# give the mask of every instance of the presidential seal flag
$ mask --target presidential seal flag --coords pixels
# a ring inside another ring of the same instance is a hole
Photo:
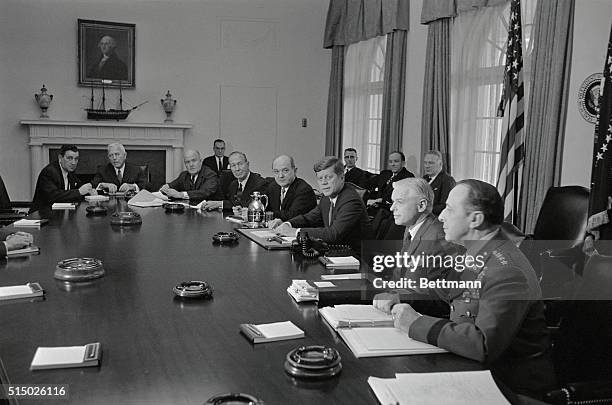
[[[504,88],[502,98],[498,110],[498,116],[503,116],[502,127],[502,138],[499,173],[497,183],[497,188],[504,201],[504,212],[505,220],[518,226],[518,212],[520,205],[521,180],[524,162],[525,149],[524,129],[524,87],[522,75],[523,62],[522,51],[522,34],[520,4],[520,0],[511,0],[505,68]]]
[[[589,207],[589,218],[587,228],[587,240],[585,244],[585,250],[592,250],[592,241],[597,240],[612,240],[612,224],[610,220],[612,200],[612,81],[612,25],[611,28],[599,97],[599,109],[595,127],[591,182],[591,187]],[[607,246],[599,244],[606,254],[612,254],[609,242]]]

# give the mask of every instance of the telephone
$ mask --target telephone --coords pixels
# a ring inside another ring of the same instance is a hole
[[[329,244],[318,238],[310,238],[307,232],[299,232],[296,237],[296,238],[292,243],[291,252],[300,254],[307,258],[316,258],[325,255],[335,255],[336,252],[331,253],[330,251],[341,251],[343,256],[347,252],[351,252],[351,247],[347,245],[339,245]]]

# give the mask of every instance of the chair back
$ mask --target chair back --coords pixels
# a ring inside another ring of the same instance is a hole
[[[2,178],[0,175],[0,210],[6,210],[11,209],[10,199],[4,183]]]
[[[138,166],[142,172],[144,172],[146,178],[147,183],[150,183],[151,181],[151,176],[148,163],[144,165],[140,165]]]
[[[347,182],[344,184],[348,185],[354,189],[363,201],[366,205],[369,194],[369,191],[366,189],[355,184],[351,182]]]
[[[571,247],[581,243],[585,236],[588,216],[589,190],[580,186],[566,186],[562,187],[552,187],[548,190],[539,213],[533,236],[537,240],[544,240],[567,241],[572,245],[564,247]]]

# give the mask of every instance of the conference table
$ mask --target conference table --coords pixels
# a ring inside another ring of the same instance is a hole
[[[236,392],[248,393],[270,404],[376,404],[377,400],[367,384],[368,376],[392,378],[396,373],[482,370],[479,363],[451,354],[438,354],[358,359],[321,318],[314,303],[296,303],[285,290],[293,279],[317,280],[329,270],[317,262],[301,262],[287,250],[267,251],[244,236],[234,245],[213,245],[212,236],[219,231],[231,231],[236,225],[225,220],[221,212],[205,212],[189,209],[182,213],[166,213],[163,208],[132,208],[123,198],[113,198],[104,204],[108,209],[108,216],[87,216],[84,202],[74,211],[51,211],[48,224],[39,229],[24,230],[32,233],[41,254],[0,262],[0,286],[39,282],[46,292],[43,300],[21,300],[0,302],[0,357],[10,384],[62,384],[68,386],[68,399],[20,399],[18,403],[123,404],[202,404],[216,394]],[[340,375],[326,380],[299,380],[288,375],[283,368],[286,353],[301,345],[324,345],[337,349],[341,356],[343,368]],[[37,347],[84,345],[100,341],[103,353],[99,367],[30,371],[29,367]],[[253,345],[238,332],[240,323],[266,323],[289,320],[305,331],[305,338]],[[90,257],[102,260],[106,273],[103,278],[83,283],[65,283],[53,278],[57,261],[74,257]],[[175,285],[188,280],[203,280],[213,285],[214,297],[209,300],[188,300],[176,298],[172,291]],[[131,210],[140,213],[143,221],[140,226],[110,226],[110,212]]]

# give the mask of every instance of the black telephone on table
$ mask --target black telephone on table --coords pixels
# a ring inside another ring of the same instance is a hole
[[[342,252],[341,255],[350,254],[351,250],[350,246],[346,245],[335,245],[329,244],[318,238],[310,238],[308,233],[300,232],[296,235],[296,239],[292,243],[291,252],[300,254],[307,258],[316,258],[330,253],[330,251],[338,251]]]

